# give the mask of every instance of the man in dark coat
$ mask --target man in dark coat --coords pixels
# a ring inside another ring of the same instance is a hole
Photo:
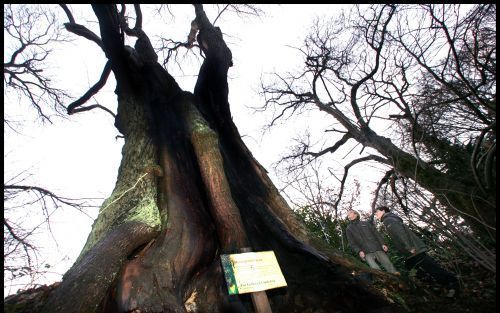
[[[361,259],[366,261],[371,268],[380,270],[380,268],[376,261],[378,261],[383,266],[386,271],[397,275],[399,274],[385,252],[389,250],[385,244],[381,236],[372,224],[367,221],[361,221],[359,213],[354,210],[348,210],[348,216],[350,223],[346,229],[346,234],[349,245],[361,258]]]
[[[405,267],[409,270],[416,268],[416,276],[420,279],[426,277],[426,273],[432,277],[436,282],[448,289],[447,297],[453,297],[459,287],[457,278],[451,273],[442,268],[435,260],[426,253],[428,249],[422,240],[404,224],[402,219],[398,216],[390,211],[387,206],[379,206],[375,212],[375,217],[381,221],[384,225],[397,250],[406,258],[405,263]]]

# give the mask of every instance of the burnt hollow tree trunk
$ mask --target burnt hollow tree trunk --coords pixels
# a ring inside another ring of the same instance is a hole
[[[116,125],[125,138],[122,160],[115,189],[103,205],[82,253],[56,289],[51,292],[43,308],[45,312],[253,312],[249,295],[228,296],[220,263],[220,254],[237,253],[248,247],[255,251],[274,250],[289,286],[267,291],[273,312],[398,312],[399,308],[390,304],[384,296],[351,275],[352,267],[340,256],[318,252],[262,168],[243,143],[231,117],[229,108],[227,74],[232,62],[231,52],[223,40],[221,31],[209,23],[201,5],[195,5],[196,23],[199,30],[197,39],[206,57],[201,67],[193,94],[182,90],[158,61],[144,32],[139,35],[134,49],[124,46],[115,5],[93,5],[99,21],[103,46],[117,80],[118,110]]]

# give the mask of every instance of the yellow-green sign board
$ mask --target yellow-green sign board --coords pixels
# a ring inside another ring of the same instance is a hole
[[[273,251],[264,251],[262,252],[250,252],[237,254],[221,255],[221,261],[228,289],[230,295],[247,293],[287,286],[286,282]]]

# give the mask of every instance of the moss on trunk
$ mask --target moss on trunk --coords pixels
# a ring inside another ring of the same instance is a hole
[[[98,217],[94,222],[91,232],[78,260],[91,248],[106,235],[107,231],[118,225],[132,221],[142,222],[159,231],[161,226],[160,211],[157,204],[158,194],[158,174],[155,170],[158,166],[158,150],[150,135],[151,130],[149,126],[150,122],[146,116],[143,102],[135,97],[119,95],[118,117],[122,126],[121,131],[123,132],[125,141],[122,150],[122,158],[118,173],[116,185],[110,197],[105,200],[101,207]]]

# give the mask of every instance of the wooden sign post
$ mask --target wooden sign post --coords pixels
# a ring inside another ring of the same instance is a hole
[[[221,260],[228,289],[229,295],[250,293],[254,308],[256,313],[272,313],[268,298],[265,290],[274,288],[283,287],[287,285],[279,266],[273,251],[251,252],[251,248],[243,248],[240,254],[221,255]]]
[[[255,313],[272,313],[272,311],[270,305],[269,300],[265,291],[258,291],[256,292],[252,292],[251,295],[252,302],[255,310]],[[243,248],[242,247],[241,252],[251,252],[252,248]]]
[[[272,313],[272,312],[269,301],[267,295],[265,291],[257,291],[259,292],[254,292],[250,294],[255,311],[255,313]]]

